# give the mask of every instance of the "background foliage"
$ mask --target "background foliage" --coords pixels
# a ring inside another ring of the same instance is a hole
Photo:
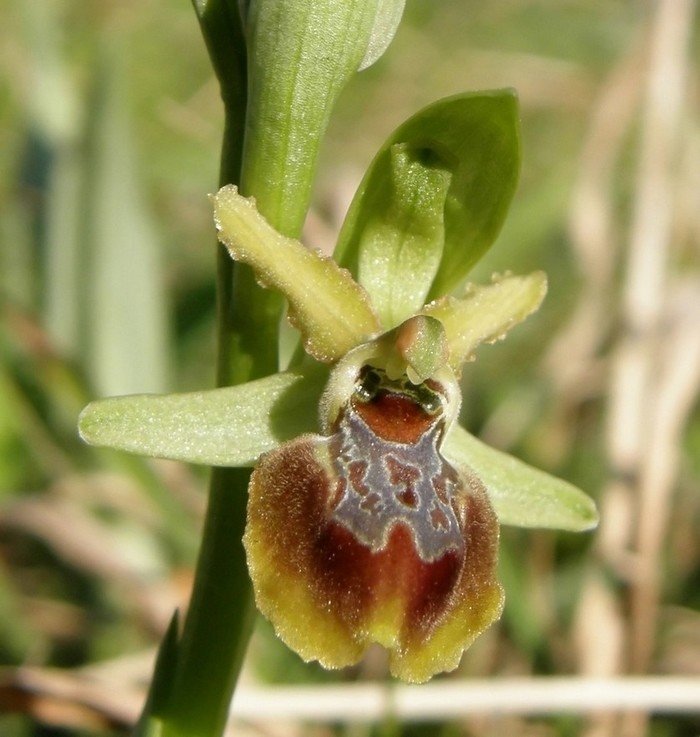
[[[486,280],[493,271],[548,271],[551,291],[542,310],[502,345],[484,348],[465,372],[464,423],[490,442],[584,488],[597,498],[604,520],[597,534],[578,536],[504,528],[501,568],[508,599],[503,620],[468,652],[456,677],[561,674],[700,673],[700,419],[697,411],[700,281],[698,20],[689,3],[681,30],[654,55],[666,3],[607,0],[505,0],[497,2],[411,0],[394,44],[381,61],[352,81],[333,119],[305,237],[312,245],[328,248],[362,173],[389,132],[416,110],[439,97],[470,89],[514,86],[521,98],[524,159],[521,183],[504,231],[473,277]],[[0,680],[0,731],[12,737],[119,730],[137,710],[151,652],[176,605],[185,603],[203,508],[205,480],[202,470],[101,452],[80,445],[74,429],[78,410],[94,396],[137,391],[186,390],[212,386],[214,371],[214,233],[206,193],[215,190],[223,117],[218,92],[190,4],[166,0],[91,3],[84,0],[7,1],[0,36],[0,63],[6,83],[0,92],[0,289],[0,663],[28,667],[22,678],[9,668]],[[614,715],[594,718],[485,719],[421,727],[339,725],[333,728],[286,725],[283,734],[528,735],[620,734]],[[302,683],[385,678],[385,662],[377,655],[352,672],[326,674],[289,653],[260,622],[245,674],[248,681]],[[693,735],[700,731],[698,718],[623,719],[628,734]],[[55,690],[93,673],[107,701],[100,710],[80,708]],[[650,247],[643,244],[649,212],[669,222]],[[651,103],[648,80],[661,69],[667,74]],[[632,391],[641,371],[642,391]]]

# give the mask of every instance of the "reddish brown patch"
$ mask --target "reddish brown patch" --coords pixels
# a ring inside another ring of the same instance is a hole
[[[313,545],[311,567],[309,572],[317,584],[316,593],[319,603],[323,606],[326,602],[333,607],[338,617],[351,627],[358,627],[369,614],[376,596],[376,582],[379,572],[375,564],[375,556],[368,547],[360,543],[350,531],[335,522],[328,522],[318,536]]]
[[[477,601],[481,591],[487,589],[495,579],[495,573],[497,565],[499,530],[498,520],[485,490],[481,482],[472,478],[469,492],[465,533],[466,545],[465,576],[460,585],[465,600]]]
[[[408,633],[413,637],[427,637],[433,625],[443,618],[450,606],[453,591],[459,579],[462,566],[462,556],[452,549],[435,561],[425,562],[419,556],[415,548],[412,536],[405,525],[399,524],[393,528],[386,550],[382,551],[386,560],[385,564],[392,582],[392,587],[403,589],[405,600],[405,616],[402,631],[402,636]]]
[[[401,462],[392,455],[387,455],[383,460],[388,470],[391,483],[394,487],[399,487],[403,485],[404,489],[396,494],[396,498],[405,505],[412,508],[416,508],[418,503],[418,497],[415,491],[416,484],[420,479],[421,471],[413,466]]]
[[[427,636],[435,623],[442,619],[450,605],[453,590],[460,576],[461,566],[460,554],[451,550],[438,560],[428,563],[421,560],[415,549],[412,536],[405,525],[397,524],[392,530],[386,547],[375,553],[359,542],[350,531],[336,523],[329,523],[319,538],[315,549],[314,568],[319,587],[318,593],[322,601],[332,602],[339,615],[349,626],[356,627],[369,617],[373,609],[396,597],[404,601],[405,614],[403,622],[397,622],[397,634],[410,633],[411,638]]]
[[[369,494],[370,490],[365,481],[365,477],[368,469],[368,462],[363,460],[357,460],[355,461],[351,461],[348,465],[350,481],[350,484],[354,490],[360,495],[365,497]]]
[[[249,517],[254,516],[263,520],[271,541],[277,549],[285,553],[280,561],[281,565],[303,565],[303,558],[308,557],[309,540],[315,538],[324,523],[327,501],[338,493],[336,477],[329,477],[315,456],[313,440],[301,438],[263,457],[253,475],[249,507]]]
[[[412,489],[406,489],[396,494],[396,498],[405,506],[414,509],[418,506],[418,498],[416,494]]]
[[[449,520],[447,516],[441,509],[436,507],[430,511],[430,519],[432,527],[436,529],[448,529],[450,524]]]
[[[380,391],[370,402],[353,401],[353,407],[371,429],[379,438],[389,441],[410,444],[415,444],[435,421],[435,417],[431,416],[414,400],[400,394],[384,391]]]

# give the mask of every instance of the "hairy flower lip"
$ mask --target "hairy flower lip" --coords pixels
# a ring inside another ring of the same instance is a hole
[[[438,671],[454,669],[464,648],[500,614],[503,592],[496,579],[498,523],[483,485],[469,469],[452,466],[441,453],[441,446],[459,410],[460,392],[453,371],[441,364],[433,376],[417,383],[405,373],[395,376],[397,351],[390,341],[403,341],[402,351],[413,350],[405,337],[418,332],[398,328],[348,353],[331,372],[320,407],[323,435],[304,435],[263,456],[251,478],[247,526],[244,541],[259,608],[272,622],[281,638],[307,660],[314,659],[331,668],[355,663],[373,641],[389,649],[393,673],[409,681],[423,681]]]
[[[339,475],[334,460],[341,456],[332,446],[339,441],[336,436],[305,435],[264,456],[252,476],[245,544],[259,608],[272,622],[279,636],[306,660],[317,660],[326,667],[342,667],[357,662],[372,642],[378,642],[390,651],[392,673],[406,681],[423,682],[438,672],[456,668],[463,650],[500,614],[504,594],[495,577],[499,526],[487,496],[477,478],[463,470],[453,470],[460,489],[456,502],[461,527],[458,545],[446,545],[435,556],[421,556],[410,523],[394,520],[372,548],[338,514]]]

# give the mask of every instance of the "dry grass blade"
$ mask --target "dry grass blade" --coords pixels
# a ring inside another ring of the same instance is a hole
[[[143,697],[141,690],[113,683],[97,682],[78,673],[49,669],[20,668],[12,670],[7,670],[0,675],[0,710],[7,712],[20,712],[30,716],[39,723],[84,730],[127,728],[135,723],[142,705]]]

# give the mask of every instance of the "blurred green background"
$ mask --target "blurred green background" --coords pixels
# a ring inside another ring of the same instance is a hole
[[[357,76],[341,100],[322,153],[315,202],[304,233],[307,243],[329,249],[355,187],[378,146],[408,116],[439,97],[471,89],[515,87],[521,98],[524,156],[521,183],[502,235],[473,277],[485,281],[493,271],[547,270],[551,289],[543,309],[502,344],[484,347],[465,373],[463,423],[488,441],[578,485],[597,498],[604,520],[597,532],[585,535],[504,529],[500,568],[508,599],[502,621],[479,640],[450,678],[554,675],[700,674],[700,418],[696,407],[700,377],[700,95],[698,15],[687,0],[656,2],[609,0],[408,0],[404,21],[383,60]],[[203,388],[214,384],[215,241],[207,193],[216,190],[223,111],[194,13],[187,0],[5,0],[0,39],[0,441],[0,666],[0,734],[12,737],[119,733],[140,706],[151,654],[175,606],[185,605],[205,500],[206,470],[85,448],[76,436],[76,415],[89,399],[109,394]],[[556,716],[466,718],[459,723],[404,726],[394,721],[381,725],[239,725],[236,734],[361,735],[693,736],[700,733],[700,716]],[[328,674],[288,652],[261,621],[251,647],[244,682],[300,684],[384,679],[385,662],[379,653],[352,671]]]

